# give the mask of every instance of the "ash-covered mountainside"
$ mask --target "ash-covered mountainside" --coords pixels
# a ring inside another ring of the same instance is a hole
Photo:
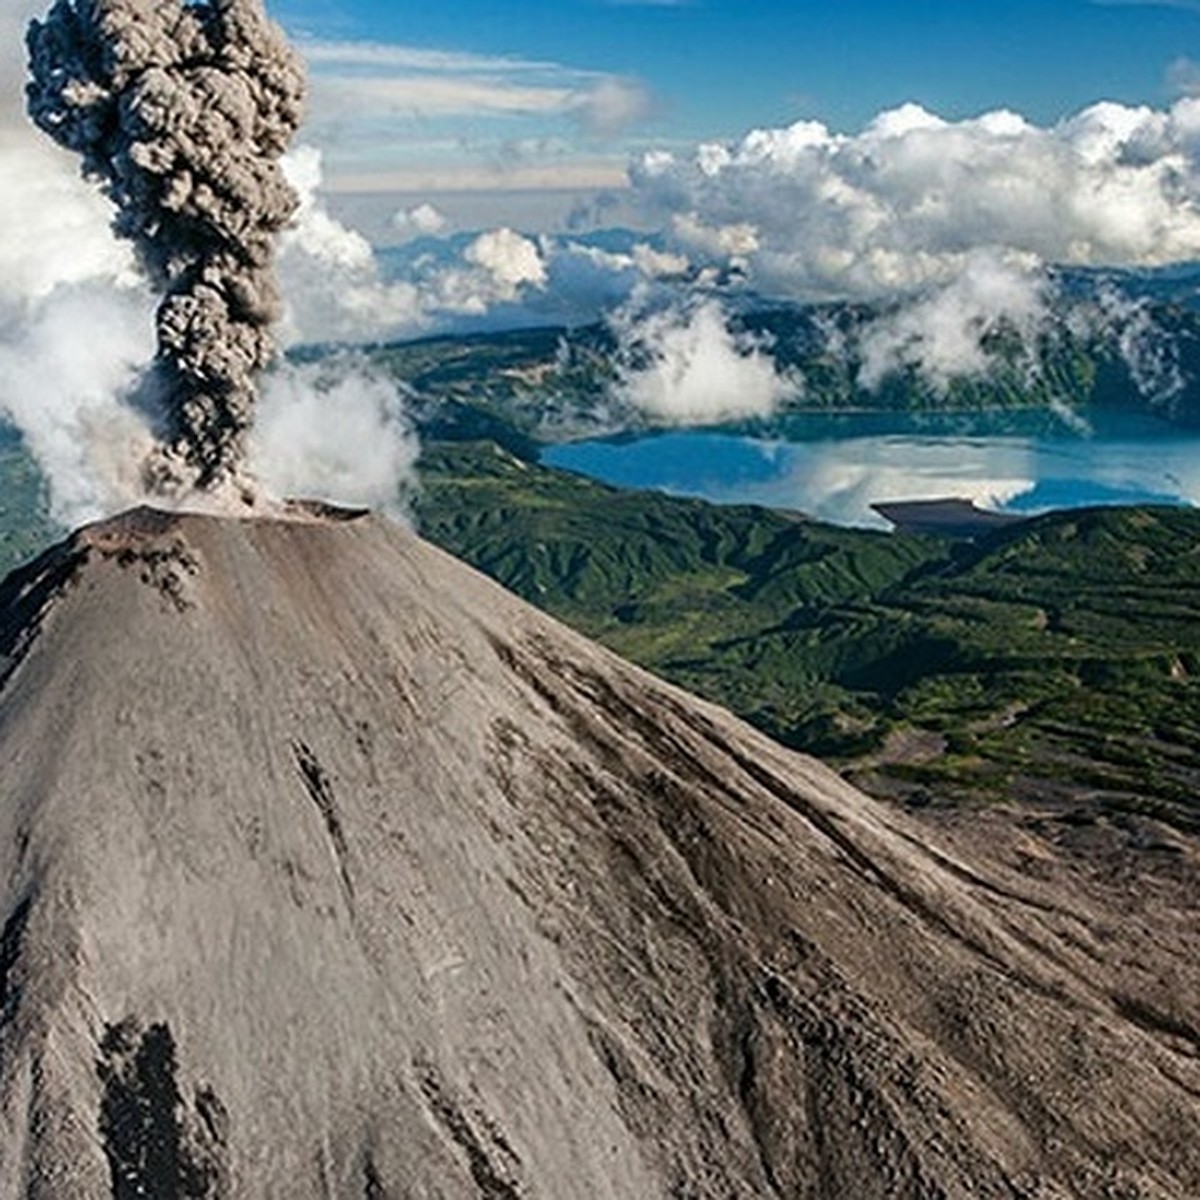
[[[1167,897],[1120,909],[1046,861],[1023,875],[926,832],[727,715],[632,668],[418,539],[375,518],[231,521],[139,511],[81,532],[6,581],[0,606],[0,1198],[139,1196],[526,1198],[909,1197],[1180,1197],[1200,1195],[1200,1017],[1195,918]]]

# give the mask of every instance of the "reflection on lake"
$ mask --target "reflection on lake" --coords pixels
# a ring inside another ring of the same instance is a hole
[[[1021,513],[1097,504],[1200,503],[1200,431],[1183,430],[1148,417],[1114,413],[1090,414],[1086,426],[1042,410],[998,413],[938,414],[863,413],[788,417],[772,423],[768,431],[703,431],[669,432],[561,445],[545,450],[541,461],[621,486],[653,488],[723,503],[751,503],[796,510],[842,525],[886,526],[869,506],[878,501],[960,497],[986,507]]]

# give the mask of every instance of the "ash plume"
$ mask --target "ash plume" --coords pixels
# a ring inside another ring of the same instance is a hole
[[[157,357],[145,389],[152,408],[161,416],[163,445],[147,466],[148,482],[160,490],[215,484],[235,474],[256,397],[255,377],[274,356],[271,327],[281,313],[281,300],[274,274],[274,238],[295,213],[297,198],[278,165],[303,117],[304,69],[279,28],[266,17],[260,0],[58,0],[44,19],[31,23],[27,35],[30,76],[26,91],[29,116],[50,137],[81,156],[84,175],[99,181],[117,209],[114,231],[133,243],[138,259],[162,297],[157,313]]]

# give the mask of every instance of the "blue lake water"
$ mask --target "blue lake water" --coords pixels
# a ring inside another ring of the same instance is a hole
[[[773,422],[768,430],[675,431],[565,444],[546,449],[541,461],[618,485],[654,489],[726,503],[752,503],[796,510],[834,523],[878,527],[888,524],[869,507],[878,501],[962,497],[989,509],[1030,514],[1052,508],[1139,503],[1200,504],[1200,431],[1184,430],[1150,417],[1116,413],[1089,414],[1086,423],[1041,410],[960,414],[864,413],[792,416]]]

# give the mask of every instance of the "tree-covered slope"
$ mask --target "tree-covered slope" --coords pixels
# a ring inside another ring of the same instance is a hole
[[[673,681],[727,705],[788,744],[840,759],[868,786],[913,800],[976,800],[1016,794],[1158,813],[1185,825],[1200,822],[1200,683],[1200,513],[1179,508],[1098,509],[1050,514],[993,534],[975,544],[832,528],[767,510],[722,507],[650,493],[625,492],[532,465],[492,445],[432,448],[418,515],[424,533],[543,607]]]

